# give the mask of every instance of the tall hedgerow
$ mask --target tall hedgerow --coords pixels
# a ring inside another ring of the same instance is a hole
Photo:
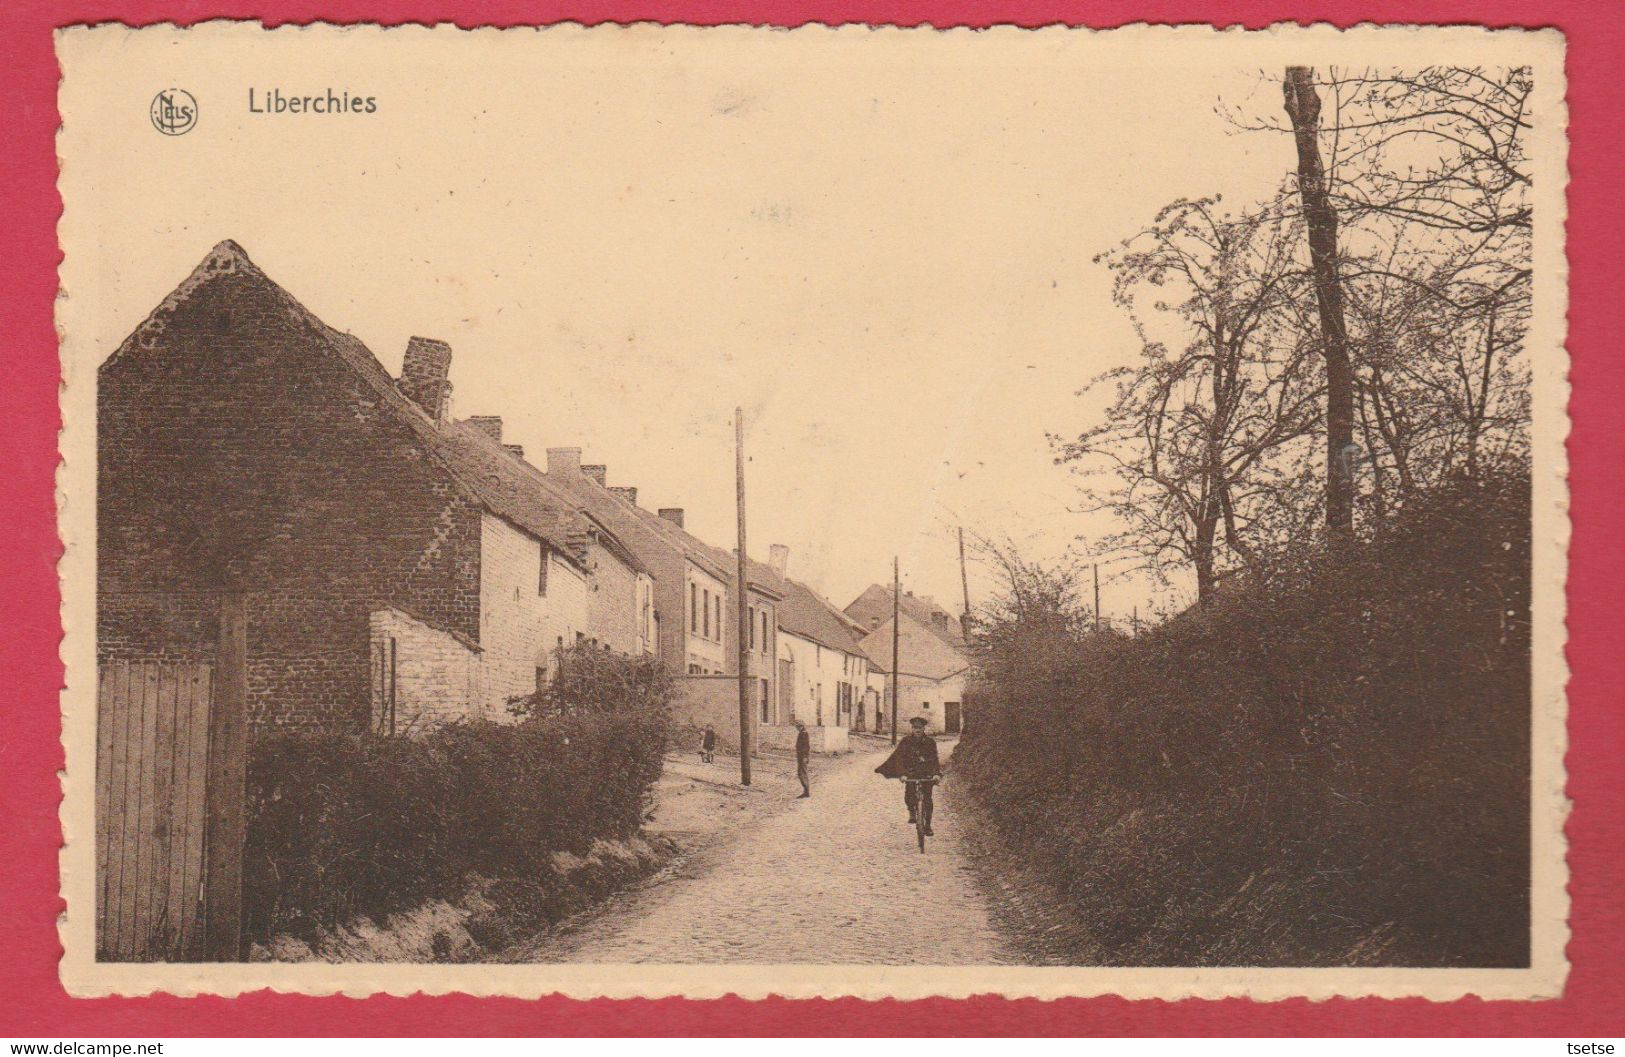
[[[1064,589],[1034,611],[989,622],[972,692],[976,719],[954,759],[956,771],[996,825],[1001,847],[1049,881],[1088,940],[1071,957],[1110,964],[1251,965],[1371,964],[1512,966],[1526,963],[1529,913],[1530,512],[1527,476],[1453,481],[1409,505],[1381,534],[1333,561],[1320,554],[1276,560],[1267,576],[1229,585],[1208,602],[1140,635],[1100,634],[1068,616]]]

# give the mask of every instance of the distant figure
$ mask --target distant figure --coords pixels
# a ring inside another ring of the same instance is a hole
[[[911,779],[936,779],[942,774],[936,743],[925,731],[927,722],[922,716],[910,719],[912,730],[898,744],[889,757],[875,771],[886,778]],[[926,835],[932,835],[931,824],[933,813],[933,786],[930,781],[904,781],[904,799],[909,815],[908,823],[913,824],[920,818],[924,819]]]
[[[702,735],[700,754],[703,762],[708,763],[714,762],[714,753],[716,742],[716,734],[714,728],[711,724],[706,724]]]
[[[798,731],[795,748],[797,765],[797,776],[803,788],[803,792],[798,798],[810,798],[809,762],[810,754],[810,738],[803,721],[797,720],[795,724]]]

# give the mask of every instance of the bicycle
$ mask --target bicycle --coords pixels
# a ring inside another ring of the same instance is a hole
[[[928,790],[923,790],[916,800],[915,817],[915,825],[920,853],[925,854],[928,822],[926,807]],[[936,777],[921,779],[904,777],[900,779],[906,784],[924,785],[928,786],[938,784],[941,779]]]

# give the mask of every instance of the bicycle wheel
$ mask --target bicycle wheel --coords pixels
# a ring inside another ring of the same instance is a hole
[[[916,827],[919,850],[921,854],[925,854],[926,844],[926,824],[923,810],[921,810],[917,816]]]

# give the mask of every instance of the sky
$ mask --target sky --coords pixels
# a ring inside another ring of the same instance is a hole
[[[691,531],[725,548],[734,544],[733,411],[745,410],[750,551],[787,544],[792,573],[843,606],[900,559],[906,587],[959,609],[961,589],[955,531],[1012,540],[1037,558],[1080,551],[1114,526],[1078,510],[1077,481],[1053,462],[1045,433],[1075,434],[1098,417],[1104,399],[1076,394],[1096,374],[1136,358],[1138,342],[1094,257],[1132,235],[1172,199],[1221,192],[1239,205],[1266,194],[1294,160],[1285,138],[1236,132],[1213,111],[1217,103],[1279,106],[1255,65],[1148,65],[1133,52],[1046,35],[989,53],[966,46],[965,34],[926,34],[883,48],[882,33],[768,32],[721,37],[643,29],[613,34],[352,35],[331,47],[285,30],[242,37],[229,63],[182,36],[129,38],[94,55],[101,90],[77,102],[113,131],[80,148],[107,178],[66,208],[95,237],[99,280],[66,296],[92,298],[93,346],[107,356],[220,239],[235,239],[264,271],[331,326],[358,335],[393,373],[412,334],[450,342],[456,415],[501,415],[506,436],[539,462],[548,446],[575,446],[650,507],[684,507]],[[333,89],[377,98],[372,115],[251,114],[248,89],[296,94]],[[159,136],[146,121],[153,92],[182,85],[199,100],[198,126],[185,136]],[[1101,598],[1107,615],[1147,614],[1172,600],[1108,563]],[[994,589],[991,571],[971,557],[972,602]]]

